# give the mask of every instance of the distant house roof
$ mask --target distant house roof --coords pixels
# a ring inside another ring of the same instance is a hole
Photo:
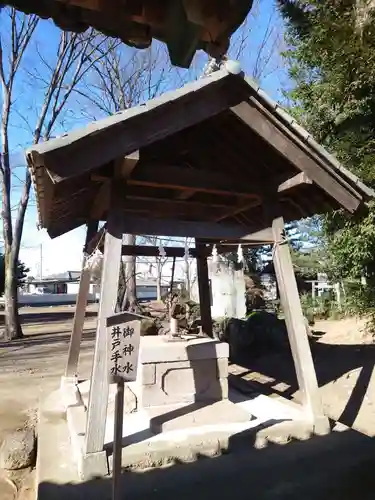
[[[269,207],[277,202],[286,221],[294,220],[342,207],[351,213],[358,211],[375,193],[345,168],[321,146],[281,107],[264,93],[255,82],[234,70],[228,63],[225,68],[175,91],[167,93],[142,105],[126,110],[55,139],[31,147],[27,152],[27,160],[35,186],[40,224],[54,238],[93,219],[106,220],[110,199],[110,180],[114,174],[115,161],[121,158],[127,171],[126,192],[122,205],[127,232],[131,234],[161,234],[167,236],[194,236],[200,238],[237,239],[266,227]],[[128,158],[136,150],[136,158]]]
[[[80,279],[81,272],[79,271],[66,271],[62,273],[58,273],[46,276],[44,279],[47,280],[51,280],[72,281],[76,281]]]

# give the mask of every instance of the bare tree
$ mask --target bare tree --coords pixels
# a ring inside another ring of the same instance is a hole
[[[5,265],[5,339],[10,340],[23,337],[18,312],[17,265],[26,211],[30,197],[31,179],[30,173],[26,168],[19,201],[12,212],[12,167],[10,159],[10,146],[12,118],[22,119],[28,128],[30,135],[29,144],[49,139],[74,89],[99,58],[93,46],[100,46],[103,42],[103,38],[97,38],[94,32],[90,31],[83,35],[60,33],[54,61],[50,62],[43,56],[34,38],[39,22],[37,17],[17,13],[15,9],[5,8],[1,10],[2,29],[0,35],[0,81],[2,92],[0,178],[2,188],[2,211]],[[33,102],[37,84],[42,86],[43,100],[38,106],[33,127],[29,114],[17,109],[17,92],[18,80],[26,73],[26,82],[22,83],[30,88],[29,101]],[[23,64],[26,51],[32,52],[34,60],[33,70],[26,69],[30,64]],[[40,72],[39,67],[43,68]]]
[[[253,77],[256,81],[261,82],[265,81],[276,72],[280,73],[280,68],[284,66],[281,55],[283,48],[283,22],[277,9],[269,6],[268,0],[256,0],[248,16],[243,24],[232,38],[229,54],[231,58],[241,60],[244,70]]]
[[[162,279],[163,269],[169,258],[161,254],[156,256],[152,258],[154,262],[156,270],[156,280],[157,300],[162,300]],[[163,247],[168,245],[168,239],[163,238],[156,236],[142,236],[141,239],[143,242],[148,243],[156,247]]]
[[[151,48],[141,52],[136,50],[132,50],[122,45],[114,45],[109,41],[97,50],[101,56],[99,62],[95,65],[84,90],[76,89],[77,95],[86,97],[86,104],[82,111],[88,118],[97,119],[137,105],[146,100],[150,99],[163,92],[166,74],[171,70],[163,48],[155,50]],[[134,311],[138,310],[136,292],[136,257],[126,256],[123,261],[120,277],[120,292],[119,303],[122,310],[130,310]],[[136,241],[136,235],[124,235],[125,243],[129,245],[134,245]]]

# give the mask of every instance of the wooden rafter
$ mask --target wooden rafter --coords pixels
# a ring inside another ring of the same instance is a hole
[[[178,191],[191,191],[214,194],[225,196],[237,196],[247,198],[258,199],[259,197],[256,191],[261,187],[244,179],[234,178],[229,175],[224,175],[220,172],[212,172],[177,166],[154,164],[144,164],[138,166],[131,177],[128,181],[129,185],[149,186],[157,188],[170,189]]]
[[[238,92],[232,92],[233,82],[239,79],[243,82],[241,76],[218,72],[211,76],[209,80],[198,81],[188,85],[176,92],[167,93],[160,97],[152,103],[122,112],[93,124],[87,129],[56,139],[38,147],[34,147],[27,153],[29,164],[40,165],[41,157],[54,183],[58,183],[73,177],[77,177],[94,170],[116,159],[130,154],[134,151],[170,136],[189,127],[197,124],[237,104],[246,97],[246,88],[238,89]],[[191,93],[194,89],[195,99],[191,100]]]
[[[269,116],[266,116],[266,109],[263,114],[252,102],[243,102],[231,108],[232,113],[240,120],[248,126],[300,171],[303,172],[315,183],[350,212],[355,212],[361,201],[360,196],[353,193],[353,189],[349,190],[347,186],[337,180],[314,160],[306,151],[279,128]]]

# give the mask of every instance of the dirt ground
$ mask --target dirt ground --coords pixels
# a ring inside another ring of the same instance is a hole
[[[375,350],[372,337],[363,333],[364,322],[354,319],[327,321],[317,323],[314,328],[317,333],[312,349],[325,410],[328,416],[360,432],[353,437],[348,431],[345,443],[342,439],[339,446],[344,446],[342,453],[351,454],[349,447],[367,450],[362,456],[375,457],[372,440],[365,437],[375,435],[375,378],[374,374]],[[58,387],[65,365],[69,342],[72,312],[65,309],[61,311],[40,311],[40,316],[25,316],[24,339],[10,343],[0,343],[0,442],[7,432],[28,425],[28,421],[35,419],[35,412],[41,395]],[[280,394],[288,398],[298,400],[299,396],[290,354],[280,353],[261,357],[250,362],[245,366],[232,365],[232,382],[239,383],[250,391],[259,390],[270,395]],[[307,496],[304,489],[293,488],[279,473],[275,475],[281,479],[265,494],[252,497],[277,499],[318,498],[312,495],[311,478],[316,476],[317,472],[304,484],[309,492]],[[174,480],[172,472],[165,472],[159,476],[169,478],[168,490],[156,486],[157,473],[150,474],[147,481],[135,479],[129,480],[141,498],[148,493],[144,489],[149,482],[154,498],[169,498],[168,492],[172,495],[171,485],[186,481],[179,471]],[[79,373],[82,378],[90,375],[94,341],[95,316],[86,320],[81,351]],[[202,465],[207,471],[207,478],[212,476],[215,467],[225,467],[227,481],[231,482],[229,471],[242,471],[242,462],[235,465],[236,457],[211,460],[215,465]],[[196,478],[186,490],[182,498],[189,498],[187,491],[196,496],[193,486],[201,488],[197,498],[207,498],[209,487]],[[328,451],[332,449],[332,444],[324,444],[321,452],[315,444],[306,449],[311,456],[308,468],[319,461],[326,445]],[[333,474],[348,467],[352,471],[362,459],[357,449],[358,460],[354,463],[343,463],[343,456],[338,461]],[[73,496],[71,491],[53,492],[53,498],[64,498]],[[306,454],[301,446],[288,454],[293,463],[299,453]],[[254,465],[254,471],[262,467],[269,461],[258,457]],[[355,496],[336,496],[331,492],[329,498],[355,498]],[[243,476],[239,476],[244,483],[250,478],[243,469]],[[311,471],[299,465],[302,474],[310,475]],[[333,436],[327,443],[337,443],[337,438]],[[81,488],[82,499],[88,492]],[[281,466],[287,479],[289,472]],[[278,451],[271,456],[277,461]],[[105,491],[99,498],[108,498]],[[222,484],[221,493],[227,488]],[[250,465],[252,457],[246,457]],[[193,464],[188,470],[195,470]],[[371,498],[363,494],[361,498]],[[167,496],[160,495],[163,490]]]
[[[314,327],[315,337],[311,343],[311,348],[324,407],[327,416],[369,436],[375,436],[375,344],[372,336],[365,332],[365,321],[353,318],[334,321],[321,321],[316,323]],[[287,398],[298,401],[300,396],[297,387],[297,383],[290,352],[268,354],[250,361],[243,366],[235,365],[232,372],[236,376],[231,380],[238,385],[240,381],[241,388],[250,391],[258,390],[269,395],[279,394]]]
[[[23,326],[24,338],[10,343],[0,342],[0,443],[5,433],[23,426],[34,416],[40,399],[44,394],[58,388],[65,366],[69,343],[73,313],[73,309],[68,307],[46,308],[21,310],[24,317]],[[86,320],[80,359],[79,372],[83,377],[90,374],[96,319],[93,317]]]

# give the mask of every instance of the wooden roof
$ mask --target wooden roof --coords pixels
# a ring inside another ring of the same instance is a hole
[[[140,48],[147,48],[154,38],[166,43],[172,63],[177,66],[188,67],[196,51],[201,48],[214,57],[224,55],[228,48],[230,37],[245,19],[251,8],[253,0],[134,0],[123,2],[116,0],[9,0],[6,3],[24,12],[36,14],[43,18],[51,18],[61,29],[76,32],[83,32],[91,27],[109,36],[119,38],[128,45]]]
[[[286,222],[341,207],[352,213],[358,211],[375,193],[345,169],[282,109],[265,94],[254,82],[240,74],[232,74],[228,63],[225,68],[177,90],[63,136],[32,147],[26,153],[36,193],[40,225],[46,229],[51,237],[56,237],[92,220],[106,220],[109,203],[111,180],[116,172],[124,186],[123,212],[126,217],[126,232],[134,234],[156,234],[233,240],[266,227],[270,208],[277,201]]]

